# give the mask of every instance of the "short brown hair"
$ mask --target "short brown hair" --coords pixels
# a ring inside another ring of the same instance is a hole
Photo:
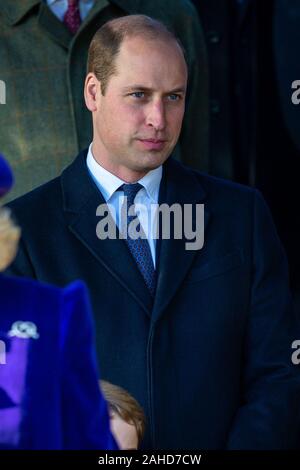
[[[184,50],[178,38],[161,22],[145,15],[129,15],[110,20],[97,30],[89,46],[87,66],[87,73],[93,72],[97,78],[101,83],[101,91],[104,96],[106,90],[109,78],[116,73],[115,59],[119,52],[124,39],[128,37],[135,37],[140,36],[150,40],[155,40],[160,39],[164,41],[175,41],[180,46],[184,55]]]
[[[125,390],[122,387],[115,385],[103,380],[100,380],[99,383],[104,396],[111,410],[118,414],[126,423],[134,425],[136,429],[137,433],[138,441],[138,445],[140,445],[142,439],[145,431],[145,416],[143,411],[141,407],[137,401]]]

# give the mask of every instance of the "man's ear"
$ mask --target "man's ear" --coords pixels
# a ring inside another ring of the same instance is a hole
[[[85,80],[84,91],[84,96],[86,105],[88,109],[92,112],[97,111],[99,104],[99,97],[101,93],[101,86],[99,81],[95,75],[94,73],[88,73]]]

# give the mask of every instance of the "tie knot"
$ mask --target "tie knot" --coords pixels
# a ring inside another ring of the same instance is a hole
[[[127,198],[128,207],[129,206],[131,206],[134,202],[135,197],[138,192],[143,186],[139,183],[135,183],[131,184],[124,184],[119,188],[124,191],[124,196],[128,197]]]

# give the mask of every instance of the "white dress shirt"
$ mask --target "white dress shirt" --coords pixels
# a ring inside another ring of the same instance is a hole
[[[68,1],[66,0],[46,0],[47,4],[52,11],[59,20],[62,21],[67,10],[68,5]],[[82,21],[83,21],[88,14],[95,2],[95,0],[80,0],[79,5],[80,16]]]
[[[157,224],[156,213],[158,205],[159,189],[162,176],[162,166],[148,172],[144,177],[137,181],[143,186],[138,192],[134,201],[136,212],[143,230],[147,237],[150,248],[154,266],[156,265],[155,259],[156,247],[156,236]],[[111,205],[114,210],[110,213],[119,229],[120,227],[120,208],[124,200],[124,193],[122,190],[118,191],[121,185],[126,184],[125,182],[102,167],[95,159],[92,153],[91,144],[88,151],[87,160],[87,166],[90,174],[93,180],[102,194],[107,204]]]

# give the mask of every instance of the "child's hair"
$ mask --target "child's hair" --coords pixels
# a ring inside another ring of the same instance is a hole
[[[135,426],[137,433],[138,441],[138,445],[140,445],[142,439],[145,431],[145,416],[143,410],[139,404],[127,391],[120,387],[103,380],[100,380],[100,386],[103,393],[104,397],[108,403],[110,409],[117,414],[126,422]]]

